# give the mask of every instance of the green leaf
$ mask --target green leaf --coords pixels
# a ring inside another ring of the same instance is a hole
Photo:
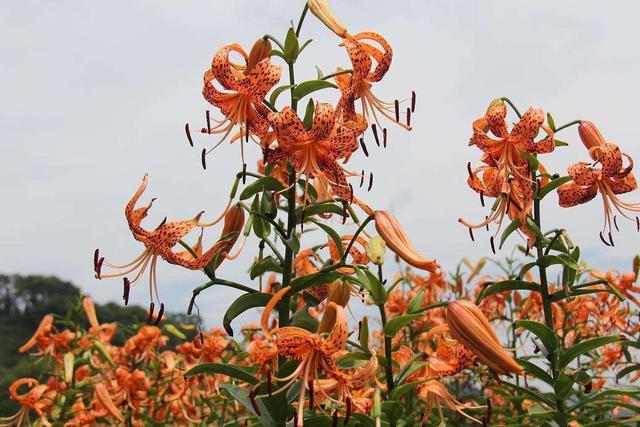
[[[258,261],[253,265],[249,271],[251,280],[262,275],[268,271],[278,273],[282,273],[282,268],[278,261],[270,255]]]
[[[506,227],[501,236],[499,247],[501,249],[506,240],[510,234],[511,234],[518,229],[521,225],[519,218],[517,218],[514,220]]]
[[[344,276],[343,274],[335,271],[331,271],[329,272],[320,272],[296,278],[291,283],[291,290],[290,294],[292,295],[301,291],[308,288],[319,285],[324,284],[330,283]]]
[[[311,130],[313,122],[314,115],[315,109],[315,105],[314,101],[311,97],[307,104],[304,117],[303,122],[304,125],[307,130]]]
[[[567,409],[567,413],[570,413],[581,407],[598,400],[606,396],[617,395],[621,395],[633,397],[637,398],[640,394],[640,388],[632,386],[618,386],[614,387],[611,387],[597,391],[589,396],[582,399],[576,404],[571,407]]]
[[[557,255],[543,255],[538,261],[542,266],[547,267],[554,265],[560,264],[565,265],[570,268],[575,270],[579,270],[579,266],[571,257],[566,254],[561,253]]]
[[[228,308],[223,318],[223,327],[230,336],[233,336],[233,330],[231,327],[231,321],[244,312],[252,308],[263,307],[272,299],[272,295],[258,292],[256,293],[245,294],[236,299]]]
[[[560,374],[556,380],[554,387],[555,394],[557,399],[561,400],[565,400],[571,391],[574,383],[574,380],[570,377],[564,374]]]
[[[596,349],[602,346],[620,341],[619,336],[607,336],[603,337],[598,337],[579,342],[563,352],[558,361],[558,368],[560,371],[567,367],[570,362],[582,354]]]
[[[362,269],[358,268],[356,271],[356,276],[359,282],[369,291],[371,299],[376,305],[384,304],[387,300],[387,293],[382,284],[379,280],[370,270],[366,269]]]
[[[541,288],[538,284],[531,282],[520,280],[507,280],[505,281],[497,282],[484,288],[479,295],[475,303],[478,303],[487,297],[505,291],[522,290],[537,291]]]
[[[620,379],[634,371],[640,370],[640,364],[636,364],[636,365],[627,366],[621,370],[616,374],[616,379]]]
[[[255,416],[256,416],[263,426],[271,427],[275,427],[278,425],[269,412],[262,399],[263,398],[256,398],[255,401],[260,413],[259,415],[254,408],[247,392],[239,387],[232,384],[220,384],[219,388],[224,390],[230,394],[235,400],[242,405]]]
[[[222,374],[254,385],[260,382],[258,379],[244,369],[234,365],[222,363],[203,363],[188,370],[184,375],[186,377],[191,377],[200,374]]]
[[[312,222],[326,232],[336,246],[341,260],[344,255],[344,250],[341,238],[337,232],[327,225],[313,219]]]
[[[330,88],[338,88],[335,84],[325,80],[310,80],[298,84],[294,90],[294,99],[299,100],[312,93],[319,90]]]
[[[554,120],[550,113],[547,113],[547,120],[548,124],[552,131],[556,131],[555,121]]]
[[[552,408],[555,408],[555,402],[546,396],[532,389],[528,388],[521,387],[515,384],[509,383],[505,381],[503,384],[512,388],[527,396],[534,401],[543,403]]]
[[[387,336],[392,337],[402,328],[408,325],[412,322],[422,317],[422,314],[408,314],[396,317],[388,321],[384,327],[384,334]]]
[[[323,214],[330,214],[343,215],[343,209],[340,205],[332,203],[323,203],[319,204],[309,205],[303,208],[301,207],[296,210],[296,216],[299,222],[302,218],[302,214],[304,211],[304,218],[307,219],[311,218],[313,216]]]
[[[534,155],[526,151],[520,150],[519,149],[519,154],[527,160],[529,164],[532,171],[537,171],[539,165],[539,161],[538,160]]]
[[[382,403],[382,411],[387,417],[387,419],[393,423],[397,422],[401,418],[403,411],[403,407],[399,401],[391,401],[387,400]]]
[[[362,319],[360,327],[359,342],[361,347],[366,350],[369,349],[369,336],[368,319],[366,316]]]
[[[282,242],[288,247],[295,253],[299,252],[300,246],[300,242],[296,234],[297,233],[292,233],[290,237],[287,239],[285,239],[281,237]]]
[[[245,187],[245,188],[240,195],[240,200],[245,200],[250,198],[259,193],[266,191],[279,191],[284,188],[278,179],[270,176],[266,176],[257,180]]]
[[[304,309],[299,311],[292,317],[291,321],[291,325],[305,329],[313,333],[317,331],[318,326],[319,322],[309,314],[308,310]]]
[[[412,391],[422,384],[428,381],[428,379],[423,379],[425,380],[420,380],[408,383],[397,387],[393,389],[389,397],[394,400],[398,400],[405,394]]]
[[[568,146],[569,144],[567,142],[559,140],[554,138],[554,143],[555,147]]]
[[[557,178],[549,182],[548,184],[541,188],[537,196],[538,199],[542,199],[550,192],[556,189],[560,186],[572,180],[568,175],[563,177]]]
[[[524,368],[527,373],[543,381],[552,386],[553,386],[554,382],[553,378],[544,370],[531,362],[527,360],[521,359],[516,359],[518,363]]]
[[[270,96],[269,101],[271,105],[275,107],[277,99],[283,92],[292,88],[296,86],[294,85],[289,84],[287,85],[283,85],[279,86],[275,89],[273,91]]]
[[[538,337],[549,353],[554,352],[558,347],[558,342],[557,338],[555,334],[549,327],[544,324],[538,322],[527,320],[519,320],[514,324],[518,327],[522,327],[526,329]]]
[[[416,314],[419,310],[424,299],[425,294],[425,290],[424,289],[420,291],[410,300],[410,301],[407,307],[407,313],[410,314]]]
[[[536,237],[537,238],[543,240],[544,238],[540,229],[530,217],[527,217],[526,222],[527,227]]]
[[[287,59],[287,62],[294,63],[297,58],[299,50],[299,44],[297,36],[295,31],[293,27],[290,27],[287,33],[284,46],[284,54]]]
[[[176,325],[170,324],[164,324],[163,329],[168,333],[169,333],[182,340],[186,340],[187,339],[186,335],[175,326]]]

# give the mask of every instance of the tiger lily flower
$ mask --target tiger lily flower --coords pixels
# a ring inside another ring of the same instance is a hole
[[[624,217],[633,221],[632,215],[636,214],[635,221],[640,232],[640,220],[637,215],[640,211],[640,203],[628,203],[619,199],[617,195],[630,192],[637,189],[637,180],[632,172],[633,166],[633,159],[627,153],[622,153],[617,145],[606,142],[595,125],[587,121],[582,121],[578,128],[580,137],[595,163],[581,162],[574,164],[567,169],[572,181],[559,187],[557,191],[560,207],[570,207],[586,203],[600,193],[604,206],[604,224],[600,236],[602,241],[607,245],[613,245],[612,233],[612,224],[618,229],[614,209]],[[623,166],[623,155],[627,160],[629,165]],[[607,233],[609,241],[605,240],[603,233]],[[595,164],[600,164],[600,168],[594,168]]]
[[[62,350],[69,350],[69,343],[75,338],[75,334],[69,330],[58,331],[54,324],[54,319],[52,315],[48,314],[43,317],[33,336],[23,345],[17,350],[21,353],[26,352],[38,344],[39,350],[35,355],[48,355],[58,360],[62,360]]]
[[[270,111],[263,103],[266,94],[280,79],[282,67],[272,64],[269,58],[271,43],[265,39],[259,39],[253,47],[249,56],[240,45],[234,43],[222,47],[213,57],[211,68],[204,73],[204,82],[203,95],[206,100],[221,111],[224,117],[222,120],[216,120],[207,116],[207,128],[202,128],[202,133],[213,134],[223,134],[222,138],[209,150],[203,150],[203,157],[217,147],[230,135],[233,129],[237,127],[239,131],[231,137],[231,141],[240,140],[242,145],[243,139],[248,140],[251,134],[261,137],[268,132],[269,124],[266,118]],[[245,61],[245,65],[232,62],[229,57],[232,52],[240,54]],[[213,83],[219,84],[226,92],[217,89]],[[211,119],[215,122],[213,127],[210,123]],[[188,134],[190,142],[192,137]]]
[[[157,286],[156,271],[157,258],[160,257],[169,263],[193,270],[202,269],[208,266],[212,259],[218,255],[217,266],[222,262],[240,234],[244,223],[244,211],[238,206],[232,206],[227,210],[221,239],[214,244],[206,252],[202,253],[202,235],[191,249],[177,252],[173,249],[183,237],[196,228],[211,225],[198,222],[204,212],[199,213],[191,219],[167,222],[163,221],[153,232],[141,227],[141,222],[147,215],[153,201],[144,207],[136,208],[136,204],[146,188],[149,175],[145,174],[141,185],[125,208],[125,216],[134,238],[142,243],[145,247],[144,251],[131,262],[120,265],[107,262],[100,258],[97,250],[94,259],[94,267],[97,279],[120,277],[136,272],[134,279],[130,281],[125,277],[125,292],[123,297],[126,305],[128,301],[128,291],[130,286],[138,281],[150,265],[149,284],[149,294],[152,301],[154,292],[159,301]],[[103,263],[109,267],[119,271],[109,274],[102,274],[101,269]]]
[[[555,147],[553,131],[544,123],[545,115],[543,109],[529,108],[509,133],[506,120],[507,108],[502,100],[497,99],[490,104],[485,115],[473,122],[473,135],[468,145],[475,145],[484,152],[482,160],[485,164],[473,170],[469,167],[468,185],[479,193],[484,206],[484,196],[498,198],[498,201],[485,221],[475,224],[460,218],[459,222],[471,229],[481,228],[493,223],[498,224],[498,232],[506,214],[511,220],[519,219],[521,224],[520,231],[529,238],[529,245],[533,245],[535,238],[526,228],[526,217],[530,214],[533,203],[532,174],[529,162],[521,153],[542,154],[552,152]],[[546,137],[539,141],[534,140],[540,129],[546,133]],[[540,163],[538,172],[545,173],[544,168]],[[544,179],[542,185],[548,180]]]
[[[300,378],[301,382],[298,406],[298,425],[302,426],[306,390],[312,387],[320,371],[335,373],[336,369],[333,359],[334,354],[345,347],[349,333],[346,315],[343,307],[333,302],[327,304],[323,317],[332,317],[333,322],[322,322],[317,332],[313,333],[303,328],[292,326],[279,327],[272,331],[268,328],[268,323],[271,313],[276,305],[291,288],[285,287],[274,295],[266,306],[261,319],[262,330],[265,337],[272,339],[278,350],[279,354],[289,359],[294,359],[300,361],[298,367],[288,376],[276,379],[287,383],[279,390],[284,391]],[[328,337],[322,336],[324,332],[329,332]]]
[[[393,53],[392,48],[382,36],[373,32],[362,32],[354,35],[345,34],[342,44],[346,50],[352,64],[353,71],[350,75],[346,73],[336,75],[335,80],[342,93],[338,106],[338,111],[352,115],[353,103],[359,99],[362,106],[362,115],[369,121],[373,121],[381,127],[378,114],[407,130],[411,130],[410,118],[415,108],[415,93],[412,94],[411,107],[404,112],[399,111],[400,105],[399,101],[390,102],[384,101],[375,96],[371,90],[373,84],[379,82],[389,70],[392,61]],[[377,133],[377,129],[374,124],[373,130],[376,141],[379,146],[379,137]],[[383,128],[384,145],[386,146],[386,129]],[[405,115],[406,124],[400,121],[400,115]],[[373,61],[377,62],[374,69]],[[342,71],[339,67],[338,72]]]
[[[32,410],[36,413],[44,426],[49,426],[53,425],[48,421],[48,415],[54,407],[56,402],[55,397],[56,393],[55,390],[51,390],[47,384],[41,384],[36,380],[32,378],[20,378],[12,383],[9,389],[9,394],[12,400],[21,405],[21,409],[15,414],[8,418],[2,419],[3,425],[12,426],[31,425],[29,417],[29,411]],[[17,391],[23,386],[27,386],[29,390],[21,394]]]
[[[474,406],[469,403],[464,404],[456,400],[447,389],[444,384],[434,378],[418,386],[418,392],[420,396],[426,398],[427,402],[424,419],[425,424],[433,407],[437,405],[440,408],[443,404],[450,409],[471,420],[479,424],[483,424],[480,421],[472,417],[464,412],[464,409],[474,409],[483,408],[480,406]]]
[[[101,324],[98,322],[94,301],[89,297],[84,297],[82,300],[83,309],[90,325],[89,335],[108,345],[116,331],[116,323]]]
[[[498,374],[508,375],[512,373],[519,374],[523,369],[501,345],[492,327],[480,309],[470,301],[458,300],[449,304],[447,310],[447,324],[450,335],[474,353],[479,361]]]
[[[338,164],[339,160],[347,161],[352,154],[358,149],[359,145],[356,138],[363,131],[355,121],[349,121],[342,124],[338,122],[334,109],[330,104],[317,102],[313,122],[311,129],[307,130],[295,112],[288,106],[283,108],[281,112],[270,113],[268,118],[275,132],[278,143],[277,148],[267,151],[267,162],[274,162],[284,166],[288,160],[293,164],[297,172],[305,176],[309,179],[315,179],[316,186],[321,191],[328,194],[333,194],[346,200],[353,200],[353,190],[347,182],[346,175],[356,175],[352,172],[347,172]]]
[[[439,268],[439,264],[434,260],[430,260],[426,258],[417,251],[412,244],[408,236],[396,218],[386,211],[379,210],[374,212],[374,216],[375,226],[378,233],[393,252],[410,265],[417,268],[431,272],[435,272]]]
[[[97,383],[94,387],[95,397],[102,407],[104,411],[124,424],[125,418],[121,412],[114,403],[106,386],[102,383]]]

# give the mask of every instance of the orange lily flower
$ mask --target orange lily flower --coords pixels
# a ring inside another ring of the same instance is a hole
[[[12,383],[9,389],[9,394],[12,400],[23,406],[17,413],[5,420],[9,425],[31,425],[29,418],[29,410],[33,410],[38,416],[43,425],[48,426],[52,425],[47,419],[47,414],[55,407],[55,390],[50,390],[49,386],[45,384],[41,384],[36,380],[32,378],[20,378]],[[30,387],[26,393],[19,394],[18,389],[22,386]]]
[[[75,334],[69,330],[58,331],[53,322],[53,316],[48,314],[44,316],[32,337],[17,350],[21,353],[28,351],[37,344],[39,347],[39,352],[35,355],[47,355],[53,357],[57,360],[61,360],[62,356],[62,351],[70,349],[69,344],[75,337]]]
[[[248,140],[251,133],[261,138],[268,131],[269,125],[267,118],[270,110],[262,103],[266,94],[280,79],[282,67],[272,64],[269,58],[271,48],[270,41],[260,38],[255,44],[248,56],[240,45],[234,43],[223,47],[213,57],[211,68],[204,73],[204,82],[203,95],[207,101],[219,109],[224,116],[223,120],[214,120],[216,125],[210,126],[210,118],[207,114],[207,128],[202,129],[202,133],[215,134],[223,134],[223,138],[208,150],[203,150],[203,163],[206,155],[221,144],[225,140],[235,127],[239,127],[239,132],[232,136],[231,141],[240,140],[243,148],[243,139]],[[229,56],[232,51],[240,54],[245,61],[245,65],[235,63],[230,60]],[[226,92],[220,91],[213,84],[218,83]]]
[[[388,247],[397,255],[410,265],[417,268],[431,272],[435,272],[439,268],[439,264],[432,260],[427,259],[415,249],[399,222],[387,211],[378,210],[374,212],[374,218],[376,230],[383,239]]]
[[[474,224],[460,218],[459,222],[472,229],[484,227],[491,223],[498,223],[498,232],[506,214],[511,219],[519,218],[521,224],[520,231],[529,238],[529,246],[535,242],[535,238],[526,227],[526,217],[530,214],[533,203],[532,177],[529,162],[520,153],[544,154],[553,151],[555,147],[553,131],[544,123],[545,117],[543,109],[530,108],[508,133],[506,118],[507,111],[505,103],[498,99],[491,103],[484,116],[473,122],[473,135],[469,144],[477,146],[484,152],[482,161],[486,164],[473,170],[469,167],[468,185],[480,194],[484,205],[484,196],[500,199],[484,222]],[[540,130],[546,132],[546,137],[539,141],[533,141]],[[540,163],[539,170],[542,174],[546,170]],[[494,137],[489,136],[490,131]],[[541,185],[546,183],[546,178]]]
[[[288,382],[279,390],[284,391],[300,378],[301,386],[298,405],[298,425],[302,427],[305,398],[305,394],[308,388],[312,388],[319,372],[323,371],[336,379],[352,385],[358,384],[366,378],[365,372],[371,369],[376,362],[370,362],[363,370],[350,373],[341,373],[335,365],[333,355],[344,348],[349,334],[347,320],[343,307],[333,302],[327,304],[322,320],[316,333],[312,333],[305,329],[292,326],[280,327],[271,331],[268,326],[269,317],[275,306],[291,288],[285,287],[275,294],[265,308],[261,319],[261,323],[264,336],[273,339],[280,355],[300,361],[298,367],[287,377],[276,379]],[[322,336],[326,332],[330,332],[327,337]],[[313,390],[309,391],[313,394]]]
[[[191,219],[167,222],[163,221],[154,231],[145,230],[141,225],[142,220],[146,217],[153,203],[154,199],[145,207],[136,208],[136,204],[146,188],[149,176],[145,174],[141,185],[125,208],[125,216],[134,238],[144,244],[145,250],[131,262],[121,265],[109,263],[98,257],[98,250],[94,259],[96,278],[100,279],[125,276],[138,270],[132,282],[125,277],[125,292],[123,297],[126,305],[128,301],[128,288],[139,280],[150,264],[149,285],[149,294],[152,301],[154,292],[157,299],[160,300],[157,288],[156,270],[157,258],[160,257],[169,263],[193,270],[206,268],[215,256],[220,255],[216,267],[223,261],[240,234],[244,223],[244,211],[238,206],[232,206],[226,210],[224,227],[221,240],[217,241],[208,251],[202,253],[202,234],[191,250],[177,251],[172,250],[183,237],[197,227],[203,227],[212,225],[217,221],[207,224],[203,224],[199,222],[204,210]],[[101,269],[103,262],[108,266],[119,271],[109,274],[102,274]],[[228,236],[232,231],[236,234]]]
[[[412,94],[411,107],[406,109],[406,113],[399,111],[399,101],[389,102],[381,100],[372,93],[371,88],[373,84],[380,81],[388,71],[391,65],[393,54],[392,48],[382,36],[373,32],[363,32],[353,35],[346,34],[342,44],[346,49],[353,68],[353,74],[339,74],[334,78],[342,93],[342,96],[338,105],[338,111],[351,118],[354,112],[353,105],[356,100],[360,99],[362,107],[362,115],[369,121],[373,120],[377,125],[381,127],[377,113],[407,130],[411,130],[410,119],[415,107],[415,93]],[[377,144],[380,145],[377,129],[374,124],[372,128]],[[386,129],[383,128],[384,147],[386,145]],[[406,124],[400,121],[401,114],[406,116]],[[373,61],[377,62],[373,68]],[[343,71],[339,67],[337,71]],[[376,42],[377,46],[371,44]]]
[[[274,162],[284,166],[288,160],[293,164],[297,172],[305,176],[309,179],[315,179],[316,187],[319,191],[328,194],[333,194],[346,200],[352,200],[353,196],[351,188],[346,179],[346,175],[353,176],[354,172],[347,172],[338,164],[339,160],[347,161],[352,154],[358,149],[359,145],[356,138],[362,131],[356,122],[350,121],[343,124],[338,123],[334,109],[330,104],[317,102],[316,106],[312,128],[308,131],[295,112],[288,106],[283,108],[281,112],[276,112],[269,114],[268,118],[274,129],[278,143],[277,148],[267,151],[267,162]]]
[[[613,244],[611,233],[613,224],[618,230],[614,209],[627,219],[634,220],[629,216],[640,212],[640,203],[628,203],[619,199],[617,195],[633,191],[638,187],[637,182],[633,173],[633,159],[627,154],[621,152],[618,146],[606,142],[594,124],[584,120],[579,126],[579,133],[581,139],[595,163],[579,162],[568,168],[568,174],[573,181],[558,187],[559,204],[563,207],[571,207],[591,201],[599,192],[603,199],[605,218],[603,228],[600,234],[601,240],[608,246]],[[636,215],[635,221],[640,232],[640,220]],[[623,156],[627,158],[629,164],[625,167],[623,163]],[[604,239],[603,232],[608,233],[608,242]],[[598,163],[602,166],[598,169],[592,167]]]
[[[84,297],[82,301],[82,305],[90,325],[89,333],[88,336],[94,337],[105,344],[108,344],[111,340],[116,331],[117,327],[115,323],[104,324],[100,324],[98,320],[93,300],[89,297]]]

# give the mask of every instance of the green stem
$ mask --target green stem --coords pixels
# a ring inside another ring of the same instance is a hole
[[[574,125],[577,124],[581,124],[582,122],[582,120],[574,120],[572,121],[567,123],[555,129],[555,132],[558,132],[564,129]]]
[[[541,289],[540,291],[542,299],[544,316],[546,325],[555,333],[552,309],[552,301],[549,292],[548,282],[546,268],[542,263],[538,263]],[[540,200],[534,198],[534,222],[539,230],[541,227]],[[556,356],[555,352],[550,352],[547,357],[550,364],[552,376],[555,382],[559,375],[556,366],[555,358]],[[561,416],[561,426],[567,426],[565,413],[564,400],[556,398],[556,408]],[[539,237],[536,241],[536,249],[537,259],[540,260],[544,255],[544,242]]]
[[[287,228],[286,235],[288,241],[295,231],[296,219],[296,173],[292,166],[289,169],[289,189],[287,193]],[[290,285],[292,277],[293,261],[295,255],[293,249],[287,244],[284,259],[282,286],[285,287]],[[290,306],[291,296],[287,294],[282,300],[282,307],[279,313],[279,327],[286,326],[289,322]]]
[[[284,52],[284,47],[280,41],[278,40],[273,36],[269,34],[267,34],[262,37],[265,39],[267,39],[273,41],[280,49],[280,50]]]
[[[296,31],[296,37],[299,37],[304,20],[308,11],[308,4],[305,3],[305,5],[302,12],[300,17],[299,20]]]
[[[294,96],[295,85],[295,81],[294,66],[293,62],[288,62],[289,77],[290,85],[292,85],[291,90],[290,88],[291,100],[291,107],[296,113],[297,111],[297,100]]]
[[[501,97],[499,99],[507,103],[514,111],[518,117],[519,118],[521,119],[522,117],[521,113],[519,111],[512,101],[507,97]]]
[[[369,222],[374,218],[373,216],[369,216],[361,223],[359,227],[354,234],[344,252],[341,262],[343,263],[345,262],[350,250],[355,242],[358,236],[364,229]]]
[[[327,80],[334,77],[345,74],[353,74],[353,70],[349,69],[345,69],[345,70],[338,71],[324,76],[323,78],[322,76],[322,80]]]
[[[386,363],[385,371],[387,386],[387,396],[393,390],[394,386],[394,382],[392,368],[392,353],[391,349],[392,343],[391,337],[390,337],[385,334],[384,337],[385,357]],[[379,311],[380,313],[383,332],[387,322],[386,314],[384,304],[378,304]],[[378,278],[381,283],[383,282],[382,273],[382,265],[378,265]]]

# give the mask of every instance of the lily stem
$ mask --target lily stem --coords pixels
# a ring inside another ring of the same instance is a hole
[[[573,125],[582,123],[582,120],[581,120],[577,119],[579,120],[574,120],[563,125],[555,129],[555,132],[558,132]]]
[[[394,382],[392,368],[392,351],[391,347],[392,345],[391,338],[385,334],[384,337],[385,357],[386,365],[385,370],[387,386],[387,395],[389,395],[394,387]],[[385,310],[384,303],[378,304],[383,330],[383,334],[387,321],[386,314]],[[383,282],[382,265],[378,265],[378,278],[381,283]]]

